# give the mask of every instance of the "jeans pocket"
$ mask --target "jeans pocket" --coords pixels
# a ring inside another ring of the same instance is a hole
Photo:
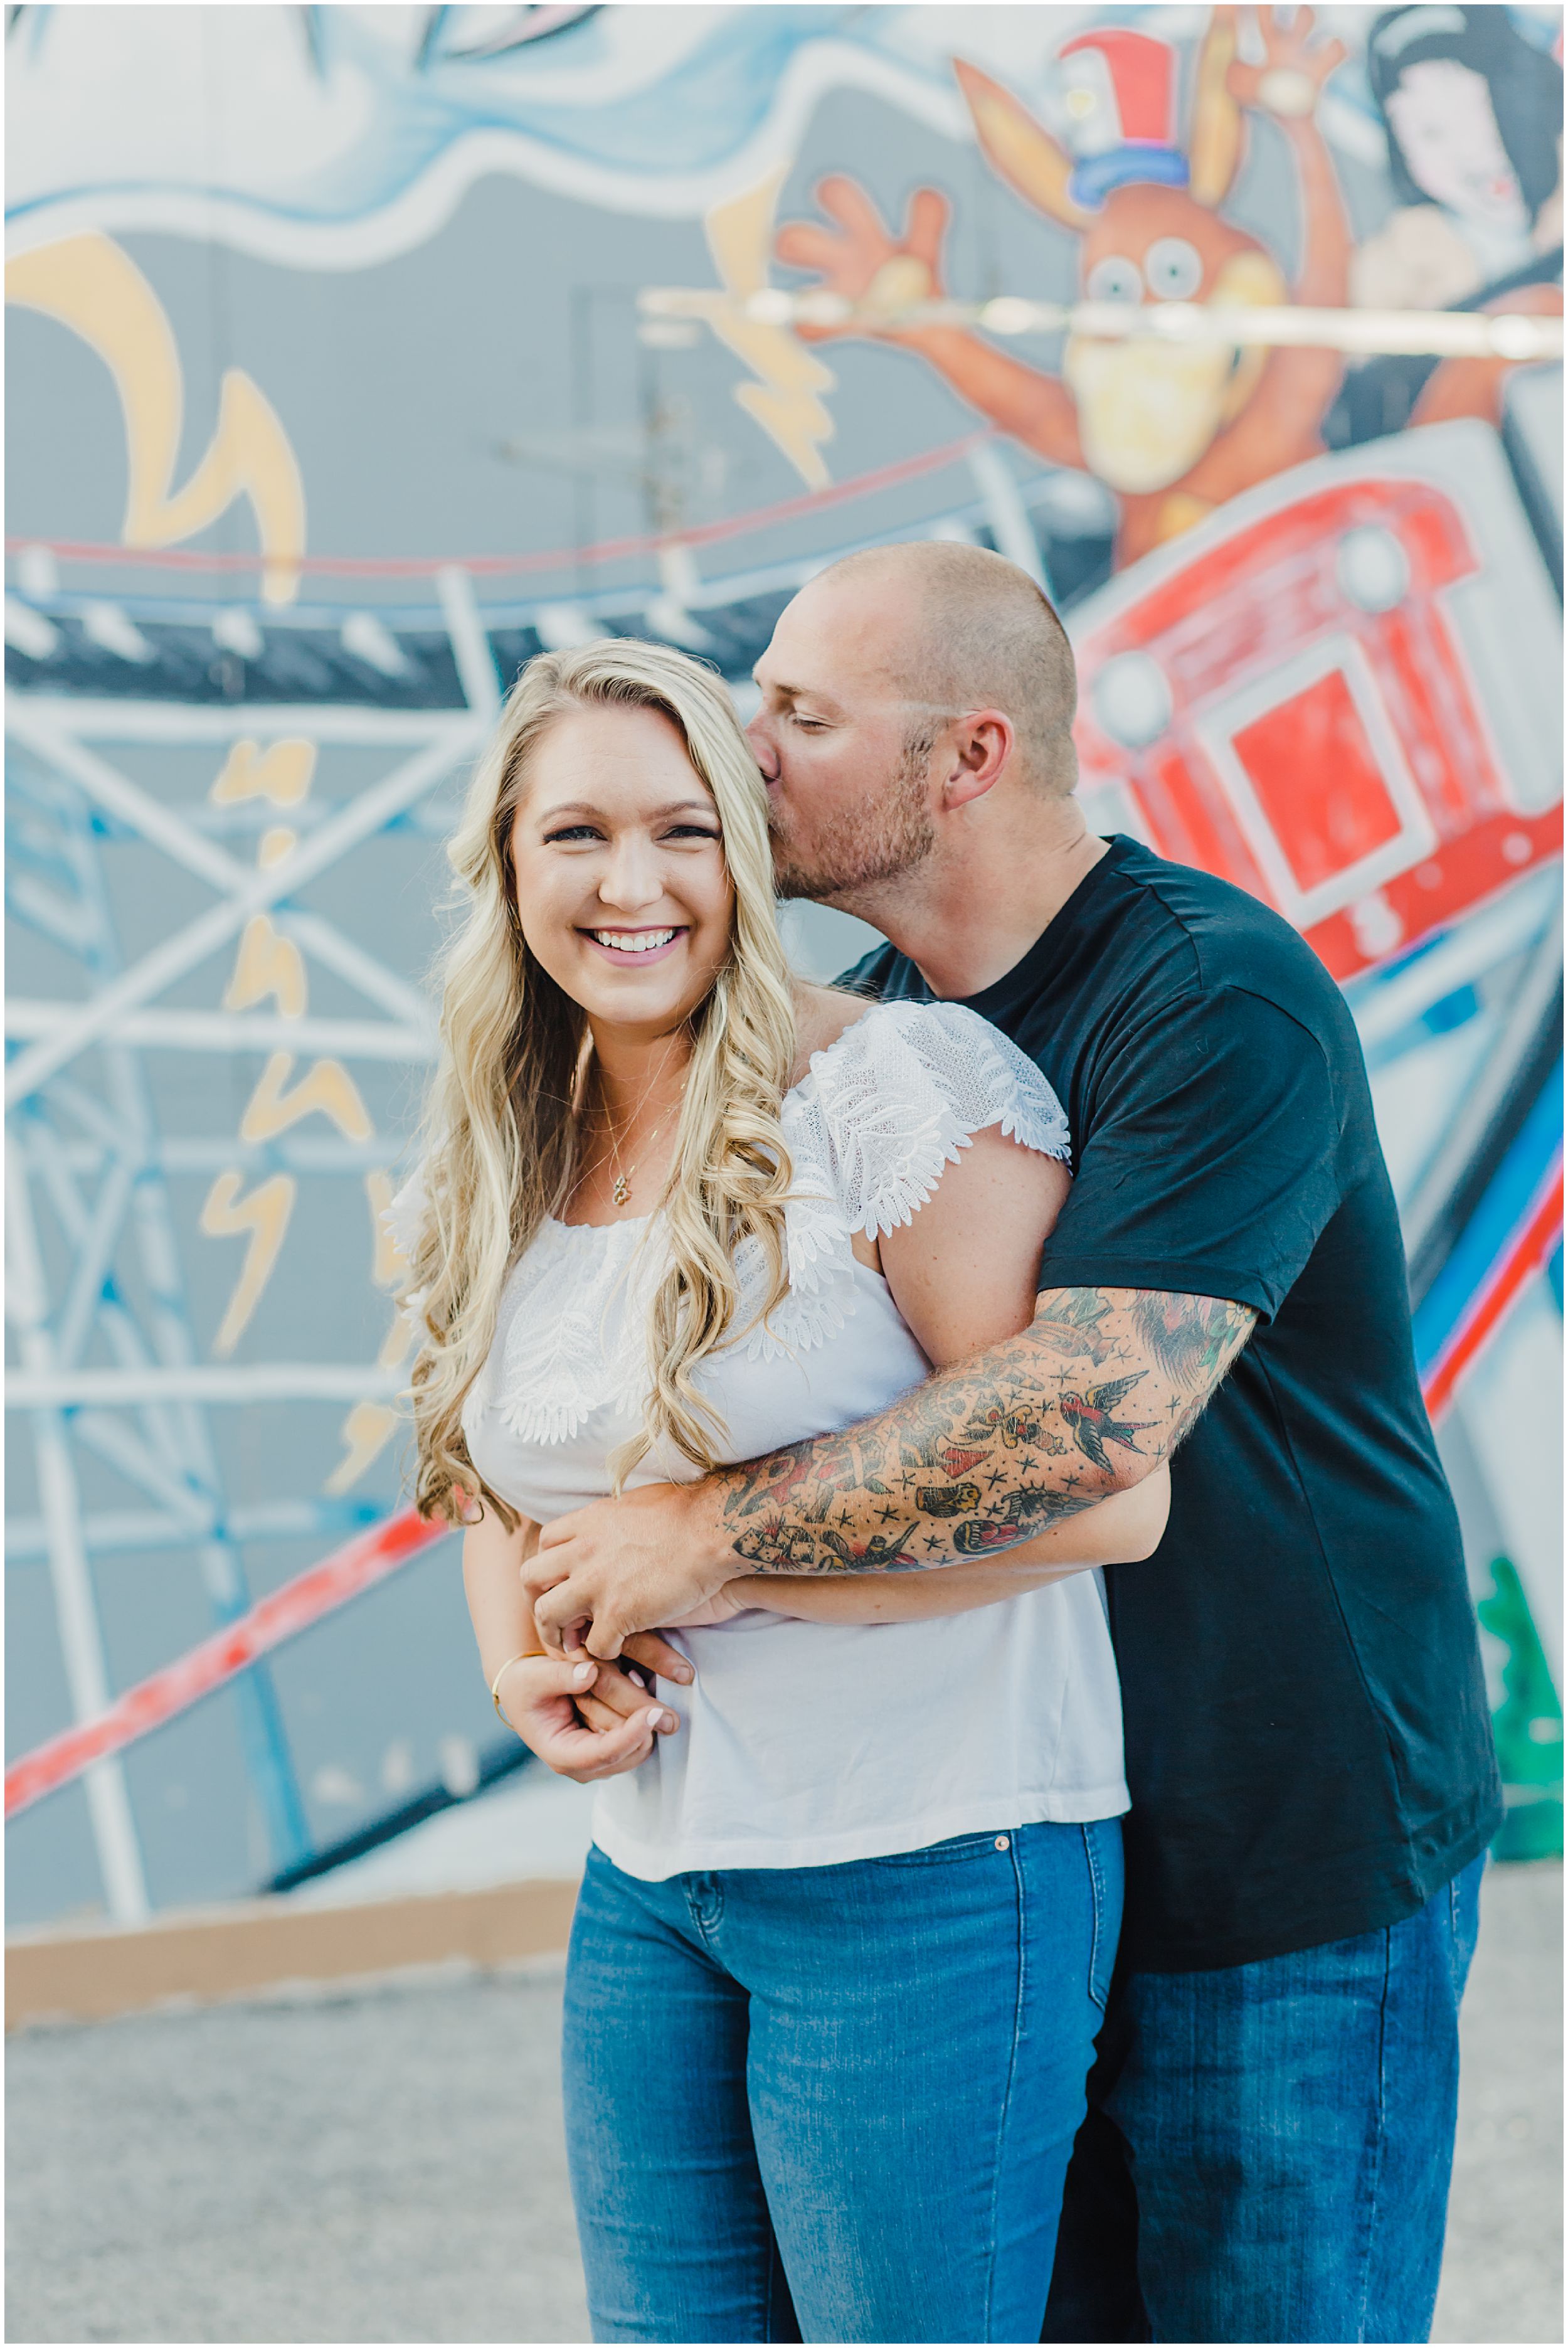
[[[907,1851],[881,1855],[865,1863],[877,1867],[900,1868],[943,1863],[978,1858],[1009,1848],[1010,1838],[989,1830],[957,1837]]]
[[[1088,1987],[1092,2000],[1102,2013],[1106,2008],[1120,1935],[1122,1903],[1122,1858],[1119,1819],[1090,1821],[1081,1828],[1089,1877],[1091,1915],[1091,1938]]]

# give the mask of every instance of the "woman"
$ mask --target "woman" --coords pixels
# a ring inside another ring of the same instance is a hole
[[[1506,7],[1414,5],[1385,10],[1371,20],[1366,37],[1368,89],[1384,125],[1395,211],[1351,258],[1350,297],[1358,306],[1378,309],[1455,307],[1547,314],[1561,312],[1563,71],[1557,57],[1522,32]],[[1502,358],[1459,358],[1388,355],[1351,367],[1324,431],[1330,447],[1359,442],[1418,425],[1471,416],[1500,423],[1503,386],[1513,363]]]
[[[421,1506],[466,1521],[464,1572],[483,1667],[498,1712],[553,1769],[603,1782],[568,1966],[565,2073],[571,2171],[596,2339],[1014,2340],[1039,2336],[1061,2190],[1119,1926],[1122,1782],[1117,1686],[1097,1576],[1073,1568],[1147,1554],[1163,1528],[1163,1479],[1112,1500],[999,1563],[847,1581],[737,1577],[699,1621],[641,1649],[661,1679],[541,1651],[525,1578],[539,1524],[623,1483],[688,1475],[854,1421],[948,1363],[1030,1321],[1040,1247],[1065,1189],[1066,1124],[1039,1071],[959,1006],[876,1006],[791,983],[775,930],[764,792],[721,683],[682,654],[615,641],[535,660],[511,694],[451,853],[472,905],[446,971],[445,1046],[423,1172],[397,1217],[425,1339],[414,1372]],[[961,1452],[940,1463],[956,1510],[979,1505]]]

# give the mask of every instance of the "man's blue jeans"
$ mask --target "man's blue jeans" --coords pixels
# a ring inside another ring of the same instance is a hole
[[[1480,1858],[1412,1917],[1392,1927],[1259,1962],[1209,1972],[1117,1974],[1068,2183],[1044,2339],[1049,2342],[1420,2343],[1429,2337],[1440,2271],[1457,2108],[1459,2006],[1477,1934]]]
[[[1014,2342],[1037,2338],[1045,2308],[1061,2191],[1112,1972],[1122,1896],[1120,1827],[1115,1820],[965,1836],[897,1857],[807,1869],[724,1870],[644,1884],[590,1852],[569,1954],[564,2048],[567,2133],[573,2188],[596,2341]]]

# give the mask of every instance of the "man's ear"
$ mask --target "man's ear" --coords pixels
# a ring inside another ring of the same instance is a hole
[[[941,788],[942,811],[955,810],[984,797],[1000,778],[1012,755],[1016,738],[1011,721],[1000,711],[990,709],[967,714],[953,729],[949,770]]]

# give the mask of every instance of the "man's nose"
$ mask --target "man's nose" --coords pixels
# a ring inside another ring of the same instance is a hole
[[[759,767],[765,780],[771,782],[778,778],[781,768],[778,748],[766,716],[760,711],[745,729]]]

